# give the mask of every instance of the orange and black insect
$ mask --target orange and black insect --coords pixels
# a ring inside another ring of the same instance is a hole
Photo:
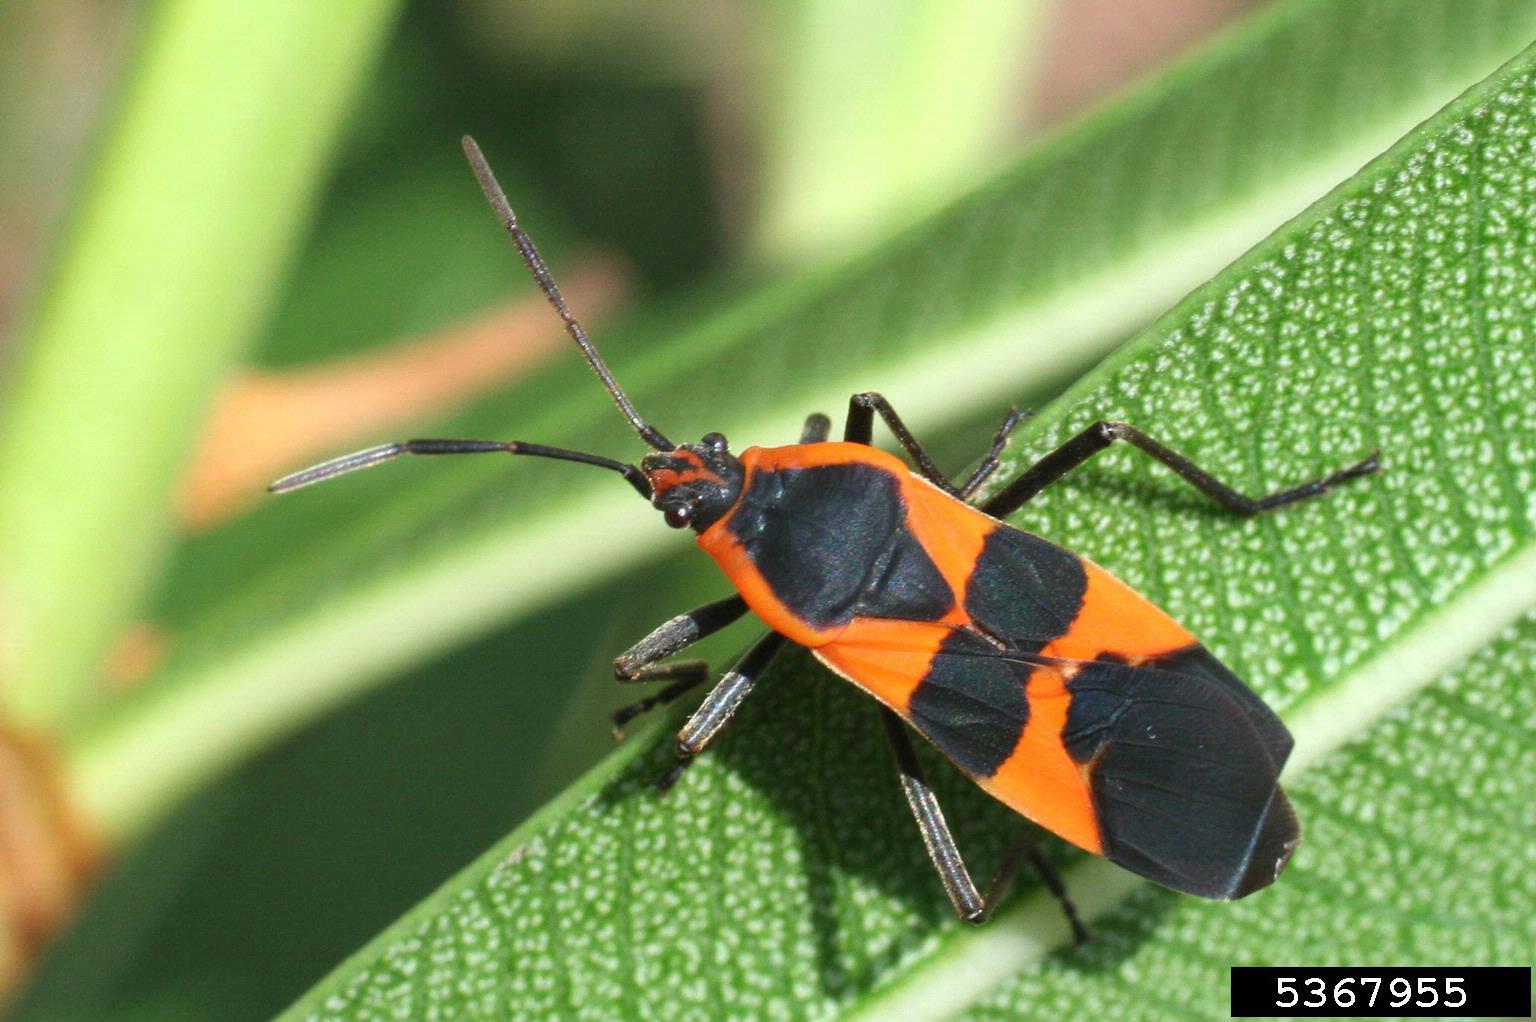
[[[1378,469],[1376,455],[1326,477],[1258,499],[1244,496],[1152,438],[1123,422],[1095,422],[979,505],[969,500],[993,472],[1020,414],[1007,415],[979,467],[958,486],[944,476],[882,396],[864,392],[851,398],[842,441],[829,441],[830,421],[822,414],[809,417],[798,444],[732,453],[720,433],[678,446],[639,415],[570,311],[472,139],[463,145],[480,184],[531,272],[587,360],[633,428],[652,449],[637,466],[603,456],[516,441],[415,439],[355,453],[280,479],[270,489],[283,492],[406,454],[508,453],[579,462],[618,472],[676,528],[689,527],[738,592],[668,621],[614,661],[620,681],[668,682],[657,694],[615,714],[615,726],[706,681],[704,664],[668,658],[751,611],[771,628],[711,690],[677,736],[678,765],[659,784],[666,788],[721,731],[783,645],[795,642],[878,701],[909,804],[948,895],[961,918],[982,921],[1022,856],[1032,857],[1062,901],[1080,939],[1084,933],[1047,863],[1025,838],[1015,843],[985,898],[970,877],[912,747],[909,728],[918,732],[1000,802],[1073,843],[1172,889],[1216,899],[1240,898],[1273,882],[1301,838],[1297,819],[1277,782],[1293,739],[1266,705],[1173,619],[1096,564],[1003,522],[1036,494],[1117,440],[1128,441],[1237,515],[1248,516],[1308,498]],[[877,413],[916,465],[869,446]]]

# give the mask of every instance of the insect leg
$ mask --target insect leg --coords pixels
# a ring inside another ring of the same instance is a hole
[[[655,708],[667,705],[705,681],[709,676],[707,663],[695,660],[664,666],[651,675],[634,680],[661,680],[666,677],[677,679],[650,696],[620,708],[611,714],[613,738],[617,741],[623,739],[623,727],[633,719]]]
[[[1303,484],[1259,497],[1249,497],[1231,488],[1192,462],[1141,431],[1125,423],[1101,421],[1095,423],[1040,460],[982,506],[983,511],[997,517],[1006,517],[1067,473],[1111,445],[1115,440],[1124,440],[1169,467],[1183,479],[1221,504],[1232,513],[1246,517],[1319,495],[1337,485],[1372,473],[1380,469],[1379,452],[1374,451],[1360,462]]]
[[[1021,424],[1029,419],[1033,413],[1029,410],[1010,409],[995,433],[989,452],[960,488],[960,496],[968,500],[974,493],[998,468],[1000,456],[1006,448],[1009,439],[1013,431]]]
[[[1082,922],[1059,874],[1042,852],[1033,834],[1031,824],[1020,828],[1005,850],[992,880],[985,900],[989,908],[995,905],[1010,887],[1024,859],[1028,858],[1060,906],[1073,934],[1074,942],[1079,945],[1089,942],[1091,934]]]
[[[1029,411],[1010,410],[994,435],[989,453],[961,486],[957,487],[941,472],[883,396],[876,393],[863,393],[852,396],[844,440],[868,444],[872,441],[873,416],[877,411],[911,457],[924,477],[952,495],[963,499],[968,497],[994,473],[1012,432],[1033,414]]]
[[[662,624],[614,660],[615,677],[622,682],[657,680],[665,676],[646,672],[653,669],[657,662],[675,654],[736,621],[747,612],[747,605],[740,595],[733,595],[672,618]]]
[[[612,717],[615,737],[621,737],[624,724],[650,709],[667,704],[707,679],[708,667],[704,661],[694,660],[663,664],[659,662],[731,624],[746,613],[748,607],[739,595],[734,595],[671,618],[614,660],[614,674],[621,683],[675,680],[652,696],[616,710]]]
[[[900,773],[903,792],[916,821],[926,848],[957,914],[966,922],[981,923],[989,917],[1011,885],[1023,858],[1031,858],[1062,907],[1078,943],[1088,940],[1088,935],[1067,895],[1058,875],[1039,851],[1028,831],[1021,831],[1007,847],[984,897],[980,893],[963,860],[936,797],[927,783],[909,734],[899,715],[882,706],[881,714],[886,734]]]
[[[817,412],[807,417],[803,427],[799,442],[803,444],[819,443],[827,440],[829,436],[831,427],[831,421],[825,414]]]
[[[677,764],[656,783],[662,792],[672,787],[692,760],[723,730],[769,664],[781,650],[787,640],[775,631],[759,639],[730,671],[717,683],[677,735]]]
[[[853,395],[850,399],[844,437],[846,441],[867,444],[872,443],[873,419],[875,412],[880,415],[914,463],[920,475],[952,496],[961,497],[961,492],[947,478],[911,433],[884,397],[873,391]]]
[[[925,846],[957,915],[966,921],[980,923],[987,917],[989,907],[983,899],[966,867],[934,793],[928,786],[910,739],[900,718],[888,708],[881,707],[882,722],[900,774],[902,789],[919,828]]]

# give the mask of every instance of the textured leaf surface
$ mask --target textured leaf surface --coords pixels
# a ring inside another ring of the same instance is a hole
[[[663,801],[644,788],[670,756],[659,722],[317,986],[287,1017],[351,1019],[406,1017],[715,1018],[929,1017],[973,1008],[984,1018],[1055,1012],[1077,1018],[1131,1002],[1146,1016],[1225,1010],[1221,971],[1230,960],[1276,960],[1292,938],[1317,962],[1507,962],[1530,947],[1536,890],[1529,878],[1532,814],[1519,795],[1536,783],[1528,707],[1536,595],[1536,432],[1527,411],[1536,401],[1536,85],[1529,51],[1187,299],[1048,410],[1011,458],[1015,469],[1100,415],[1134,421],[1251,492],[1277,488],[1382,447],[1386,473],[1280,515],[1235,524],[1131,452],[1111,452],[1040,498],[1015,519],[1110,566],[1184,621],[1285,715],[1299,739],[1292,775],[1310,836],[1282,883],[1240,905],[1209,905],[1163,894],[1096,860],[1072,865],[1068,881],[1107,934],[1100,948],[1046,958],[1065,930],[1038,892],[980,930],[954,923],[904,810],[868,702],[797,655],[765,681],[728,737]],[[1007,813],[944,770],[946,798],[962,844],[983,872],[1013,824]]]
[[[1269,11],[1183,67],[1057,139],[997,183],[851,267],[753,295],[701,326],[664,337],[641,329],[604,338],[611,359],[642,408],[658,410],[669,433],[686,438],[719,427],[739,441],[768,442],[793,434],[806,410],[838,407],[851,391],[878,385],[925,431],[1059,382],[1177,298],[1536,34],[1536,4],[1421,4],[1301,2]],[[650,517],[614,500],[613,481],[541,466],[480,464],[403,466],[284,500],[187,552],[170,589],[210,597],[186,602],[176,654],[158,675],[105,715],[70,748],[71,780],[90,816],[115,834],[133,833],[201,779],[386,675],[476,631],[650,559],[672,537]],[[634,448],[575,358],[440,427],[444,431],[518,437],[615,452]],[[1359,438],[1343,418],[1325,440]],[[1280,397],[1308,393],[1300,374]]]
[[[1536,806],[1523,794],[1536,776],[1536,688],[1527,683],[1536,657],[1536,616],[1526,615],[1497,640],[1310,772],[1291,794],[1308,827],[1308,846],[1271,895],[1231,905],[1201,903],[1146,886],[1098,925],[1099,942],[1081,953],[1055,955],[964,1012],[967,1022],[998,1022],[1019,1018],[1102,1017],[1128,1020],[1225,1016],[1230,964],[1486,964],[1527,965],[1536,942],[1536,874],[1530,869],[1530,840],[1536,836]],[[1499,767],[1467,770],[1469,754]]]

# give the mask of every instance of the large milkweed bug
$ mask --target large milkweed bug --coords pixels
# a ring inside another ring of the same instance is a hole
[[[1242,495],[1151,437],[1124,423],[1096,421],[979,505],[971,503],[1024,415],[1009,413],[979,466],[959,485],[946,478],[882,396],[866,392],[851,397],[842,441],[830,441],[828,417],[811,415],[797,444],[732,453],[718,432],[679,446],[640,416],[569,309],[472,138],[463,147],[482,189],[534,278],[620,411],[651,450],[637,466],[599,455],[516,441],[416,439],[356,452],[280,479],[269,488],[280,493],[405,455],[505,453],[580,462],[617,472],[676,528],[691,527],[738,593],[667,621],[614,661],[620,682],[667,682],[656,694],[614,714],[615,729],[639,713],[674,700],[709,676],[703,662],[668,659],[751,611],[770,628],[708,694],[677,735],[677,765],[657,784],[665,790],[722,730],[785,643],[806,645],[823,664],[875,697],[917,827],[956,911],[966,921],[982,922],[1023,855],[1033,859],[1065,907],[1078,938],[1086,935],[1049,866],[1026,838],[1015,841],[984,898],[965,866],[912,745],[908,727],[919,732],[986,791],[1017,812],[1079,846],[1175,890],[1215,899],[1237,899],[1274,882],[1301,838],[1298,822],[1277,780],[1293,744],[1286,727],[1257,696],[1169,616],[1097,565],[1002,521],[1042,490],[1118,440],[1129,442],[1237,515],[1248,516],[1302,500],[1378,469],[1377,454],[1320,479],[1256,499]],[[916,466],[870,446],[877,413]]]

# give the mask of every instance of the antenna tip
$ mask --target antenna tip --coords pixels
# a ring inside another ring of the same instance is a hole
[[[409,450],[409,444],[395,443],[371,448],[336,458],[285,476],[269,484],[267,488],[269,493],[279,494],[302,488],[351,471],[372,466],[391,459]]]

